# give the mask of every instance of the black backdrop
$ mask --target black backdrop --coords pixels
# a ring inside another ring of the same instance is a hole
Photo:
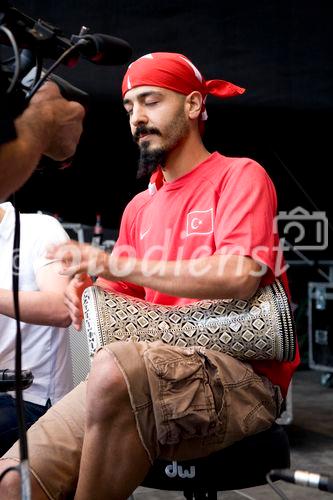
[[[77,33],[82,25],[90,26],[91,31],[111,34],[129,40],[134,50],[133,59],[148,52],[159,51],[178,51],[190,57],[207,79],[216,78],[228,79],[247,88],[246,94],[225,102],[209,97],[208,102],[208,121],[205,140],[208,149],[231,155],[247,155],[255,158],[267,169],[277,187],[280,210],[290,210],[299,205],[310,211],[317,210],[330,212],[332,192],[330,151],[333,109],[331,32],[333,9],[329,0],[242,0],[231,2],[214,0],[198,1],[170,0],[166,1],[126,0],[65,1],[15,0],[14,5],[33,17],[40,17],[60,27],[68,34]],[[67,221],[94,224],[95,212],[101,212],[104,226],[111,228],[117,227],[125,204],[137,192],[146,186],[146,182],[135,180],[137,150],[131,139],[126,117],[122,109],[120,87],[125,67],[98,67],[82,59],[75,69],[62,68],[56,73],[90,93],[91,101],[83,136],[71,169],[56,171],[53,165],[45,166],[33,175],[17,196],[21,211],[41,210],[58,213]]]

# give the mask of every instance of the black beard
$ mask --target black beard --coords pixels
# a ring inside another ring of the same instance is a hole
[[[165,153],[163,149],[159,149],[151,151],[148,151],[149,146],[149,142],[144,142],[140,146],[139,143],[140,136],[146,134],[153,134],[158,136],[162,136],[160,132],[157,128],[151,128],[144,125],[139,125],[136,130],[133,136],[133,139],[139,146],[140,151],[140,155],[138,164],[137,179],[147,176],[152,174],[155,169],[160,165],[165,163]]]
[[[140,155],[139,159],[137,175],[137,180],[145,176],[150,176],[156,169],[159,166],[164,167],[166,160],[166,151],[162,148],[154,149],[149,152],[149,144],[145,141],[140,148]]]

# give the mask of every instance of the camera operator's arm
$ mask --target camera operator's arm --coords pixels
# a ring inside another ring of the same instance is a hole
[[[34,96],[26,110],[15,121],[17,136],[15,140],[0,146],[0,200],[8,196],[22,185],[29,177],[37,165],[42,154],[58,161],[64,160],[74,154],[82,131],[82,122],[84,115],[84,109],[79,103],[66,101],[61,95],[59,89],[55,84],[48,82]]]

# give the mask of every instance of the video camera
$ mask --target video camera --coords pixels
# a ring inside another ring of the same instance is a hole
[[[125,40],[104,34],[91,34],[89,28],[82,26],[78,35],[71,35],[69,39],[59,28],[41,19],[36,20],[26,15],[12,6],[5,0],[0,0],[0,45],[8,45],[12,47],[14,55],[4,60],[0,60],[0,76],[4,83],[2,87],[14,106],[13,113],[14,117],[21,113],[25,108],[34,94],[47,79],[55,82],[59,87],[62,95],[67,99],[77,101],[87,107],[89,95],[53,73],[57,66],[61,63],[72,68],[77,64],[80,56],[95,64],[104,65],[119,65],[128,62],[132,53],[131,47]],[[54,64],[47,70],[42,67],[44,58],[55,60]]]

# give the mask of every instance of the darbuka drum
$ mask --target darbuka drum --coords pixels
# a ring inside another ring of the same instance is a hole
[[[273,284],[260,288],[250,300],[231,299],[203,300],[187,305],[175,306],[167,306],[154,304],[122,294],[106,292],[96,286],[88,287],[84,292],[82,299],[85,323],[91,356],[101,346],[116,341],[150,341],[161,340],[168,344],[184,347],[189,346],[199,346],[223,352],[242,360],[255,360],[275,359],[279,361],[292,361],[295,355],[295,328],[289,301],[281,282],[276,280]]]

